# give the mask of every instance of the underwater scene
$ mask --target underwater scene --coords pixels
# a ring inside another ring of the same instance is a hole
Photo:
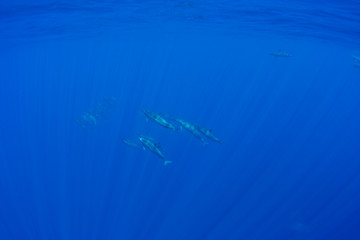
[[[187,0],[35,0],[0,1],[0,195],[0,240],[310,240],[360,240],[360,0],[225,0],[221,1]]]

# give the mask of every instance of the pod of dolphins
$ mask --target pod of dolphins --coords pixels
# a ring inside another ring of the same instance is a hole
[[[157,113],[147,110],[143,110],[143,114],[144,114],[147,120],[150,120],[165,128],[175,131],[181,130],[185,130],[190,133],[198,139],[204,144],[208,144],[206,139],[222,144],[223,142],[214,135],[211,130],[205,128],[195,124],[193,124],[181,119],[172,118],[168,116],[163,114]],[[100,116],[104,115],[115,102],[117,98],[111,97],[104,97],[103,101],[97,105],[97,107],[93,110],[83,113],[81,117],[76,120],[79,125],[83,128],[94,128],[97,124],[97,120]],[[140,150],[149,150],[163,160],[165,166],[170,163],[172,163],[172,161],[167,160],[164,155],[164,151],[159,142],[148,136],[142,135],[137,138],[141,143],[140,145],[128,139],[122,139],[123,143],[130,147]],[[269,55],[276,57],[291,57],[292,55],[279,49],[278,51],[270,52]],[[360,56],[352,56],[354,63],[354,67],[360,67]]]
[[[207,144],[205,138],[218,143],[222,144],[223,142],[214,135],[211,130],[205,128],[198,125],[192,124],[181,119],[175,119],[170,117],[163,114],[157,113],[147,110],[142,110],[147,120],[150,120],[165,128],[175,131],[184,129],[200,140],[203,144]],[[163,160],[165,166],[170,163],[172,163],[172,161],[167,160],[164,155],[163,150],[159,142],[148,136],[142,135],[138,137],[139,142],[140,140],[141,146],[135,143],[128,139],[122,139],[123,143],[133,148],[140,150],[149,150]]]

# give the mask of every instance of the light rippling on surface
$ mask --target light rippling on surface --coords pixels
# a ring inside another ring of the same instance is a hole
[[[267,32],[292,36],[309,36],[328,39],[340,39],[354,42],[358,42],[360,35],[360,10],[358,1],[298,1],[294,0],[290,1],[264,1],[260,0],[254,1],[152,1],[116,1],[112,0],[102,1],[47,1],[43,0],[36,3],[30,3],[26,1],[18,1],[4,2],[0,4],[0,15],[2,38],[18,38],[26,36],[71,35],[83,34],[88,35],[98,34],[106,31],[115,32],[119,30],[133,30],[137,28],[152,29],[164,29],[168,31],[185,30],[189,29],[234,32]]]

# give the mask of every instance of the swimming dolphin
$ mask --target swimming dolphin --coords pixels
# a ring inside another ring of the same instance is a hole
[[[164,160],[164,164],[165,166],[170,163],[172,163],[172,161],[170,161],[166,160],[162,152],[162,149],[159,143],[158,143],[153,139],[147,136],[142,135],[142,136],[139,137],[139,139],[143,145],[145,150],[145,148],[148,149],[159,157]]]
[[[353,58],[356,62],[360,62],[360,57],[356,56],[352,56]]]
[[[97,122],[95,115],[90,111],[85,113],[80,117],[82,118],[76,119],[76,121],[81,127],[85,129],[88,128],[94,128],[96,126]]]
[[[221,144],[224,143],[221,140],[214,136],[211,130],[201,127],[197,125],[196,128],[208,138],[211,140]]]
[[[95,114],[90,111],[87,113],[86,113],[82,116],[84,121],[86,121],[95,126],[97,123],[96,119]]]
[[[143,148],[135,143],[128,139],[122,139],[122,142],[127,145],[133,148],[140,150],[144,150]]]
[[[143,110],[143,112],[147,119],[150,119],[154,121],[160,125],[166,128],[173,129],[171,130],[175,130],[177,129],[174,124],[167,120],[161,115],[147,110]]]
[[[207,144],[207,143],[203,137],[200,131],[193,125],[185,121],[180,119],[176,119],[176,120],[181,126],[182,127],[184,128],[191,133],[196,137],[202,141],[204,143],[202,144]]]
[[[291,57],[291,55],[289,53],[285,52],[283,52],[280,48],[279,50],[274,52],[271,52],[268,54],[274,56],[279,57]]]

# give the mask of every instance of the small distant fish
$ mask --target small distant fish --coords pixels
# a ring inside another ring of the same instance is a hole
[[[360,68],[360,62],[358,63],[354,63],[354,67]]]
[[[180,119],[175,119],[180,123],[181,127],[183,127],[184,128],[191,133],[196,137],[202,141],[204,143],[202,144],[207,144],[207,143],[203,137],[200,131],[193,125],[185,121]]]
[[[172,163],[172,161],[170,161],[166,160],[162,151],[161,145],[153,139],[147,136],[142,135],[142,136],[139,137],[139,139],[145,148],[149,150],[159,157],[164,160],[164,164],[165,166],[170,163]]]
[[[128,139],[122,139],[122,142],[127,145],[133,148],[140,150],[144,150],[142,147]]]
[[[164,118],[161,114],[155,113],[147,110],[143,110],[143,112],[147,119],[150,119],[162,126],[166,128],[172,129],[173,130],[177,130],[177,129],[174,124],[173,124],[169,121]]]
[[[214,136],[211,130],[198,126],[195,127],[208,138],[211,140],[221,144],[224,143],[221,140]]]
[[[290,53],[284,52],[280,49],[280,50],[273,52],[271,52],[268,54],[274,56],[279,57],[289,57],[293,56],[289,54]]]

